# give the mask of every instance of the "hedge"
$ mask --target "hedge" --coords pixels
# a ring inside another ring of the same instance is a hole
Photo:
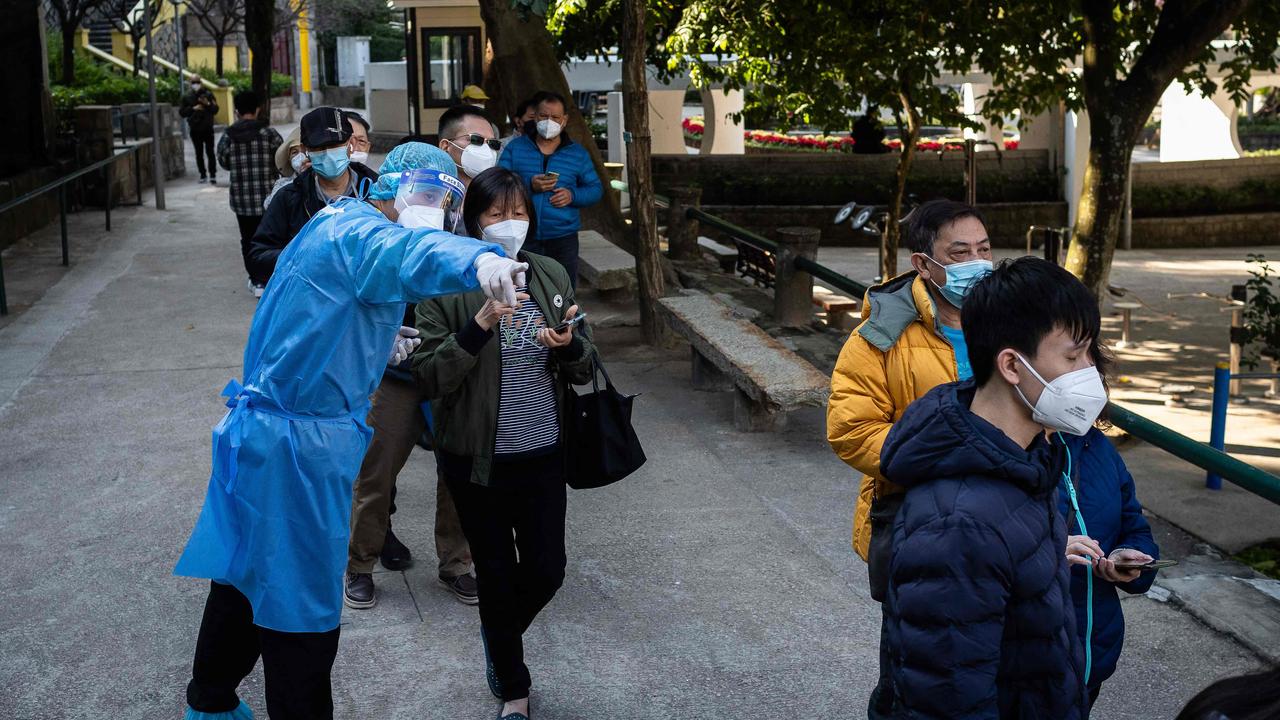
[[[1223,189],[1204,186],[1170,184],[1157,186],[1134,187],[1132,193],[1133,213],[1135,217],[1176,217],[1238,213],[1280,211],[1280,179],[1255,179],[1245,181],[1230,189]]]

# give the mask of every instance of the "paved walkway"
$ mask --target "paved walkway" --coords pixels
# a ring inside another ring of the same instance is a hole
[[[72,267],[18,291],[20,308],[0,329],[0,567],[6,580],[0,600],[0,718],[108,718],[178,718],[205,590],[200,582],[170,575],[199,509],[209,472],[209,431],[224,409],[216,393],[238,370],[254,301],[247,291],[225,190],[184,181],[169,186],[169,210],[122,209],[109,236],[93,213],[71,218],[76,244]],[[781,435],[734,433],[730,395],[692,392],[687,355],[638,349],[633,328],[603,329],[599,339],[614,379],[624,390],[641,392],[635,418],[651,459],[642,472],[613,488],[570,494],[566,586],[528,635],[528,657],[535,677],[534,708],[538,718],[857,717],[877,673],[878,608],[867,597],[864,565],[849,550],[850,514],[857,481],[825,445],[821,411],[802,412]],[[334,678],[338,718],[491,718],[496,707],[484,686],[477,614],[438,587],[429,561],[403,573],[381,573],[379,607],[346,615]],[[1257,668],[1258,657],[1169,604],[1138,596],[1124,601],[1130,627],[1124,663],[1094,713],[1100,719],[1172,717],[1185,700],[1214,678]],[[430,554],[434,472],[429,455],[417,452],[402,475],[396,529],[423,560]],[[57,261],[20,247],[5,255],[6,270],[19,286]],[[264,716],[259,670],[245,684],[244,697]],[[56,242],[56,225],[33,240],[37,247]]]

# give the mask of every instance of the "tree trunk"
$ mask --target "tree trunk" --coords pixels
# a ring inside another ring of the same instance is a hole
[[[252,89],[258,94],[262,102],[259,111],[261,117],[270,118],[271,95],[270,91],[272,68],[274,21],[275,6],[273,0],[245,0],[245,36],[252,57],[251,66]]]
[[[75,76],[75,65],[74,60],[76,24],[69,24],[62,27],[62,84],[68,86],[74,85]]]
[[[1129,172],[1132,151],[1138,131],[1153,107],[1109,103],[1113,109],[1109,117],[1090,124],[1090,147],[1084,172],[1082,190],[1066,264],[1067,269],[1082,280],[1096,298],[1101,298],[1108,281],[1110,268],[1115,250],[1125,203],[1125,187]]]
[[[645,0],[625,0],[621,44],[623,55],[622,70],[625,128],[632,138],[627,145],[628,177],[632,225],[635,232],[635,250],[636,272],[639,288],[639,306],[642,334],[650,345],[663,345],[667,334],[665,325],[657,311],[657,301],[665,294],[664,281],[659,251],[654,192],[652,181],[651,152],[646,71],[645,26],[647,9]]]
[[[214,38],[215,44],[215,72],[218,77],[222,77],[224,72],[224,63],[223,54],[225,43],[225,36],[217,36]]]
[[[906,118],[906,134],[900,133],[902,145],[896,170],[894,192],[889,204],[888,215],[882,236],[883,265],[880,269],[882,281],[886,281],[897,275],[897,263],[901,237],[901,227],[900,222],[908,177],[916,150],[916,145],[920,130],[920,120],[918,112],[906,92],[900,92],[899,96]]]
[[[572,95],[557,57],[543,18],[532,16],[526,22],[511,6],[510,0],[479,0],[481,13],[493,52],[493,60],[504,74],[500,87],[484,89],[498,101],[491,104],[491,110],[497,113],[510,113],[520,101],[528,98],[541,89],[556,92],[567,99],[569,118],[565,132],[588,151],[602,183],[609,182],[600,152],[590,132],[589,122],[571,100]],[[595,206],[581,210],[584,226],[601,232],[607,238],[631,251],[632,246],[616,200],[611,192],[605,192],[603,200]]]

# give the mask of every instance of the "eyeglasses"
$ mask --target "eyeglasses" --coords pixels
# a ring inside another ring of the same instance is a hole
[[[475,133],[461,136],[450,141],[457,144],[454,140],[466,138],[468,143],[475,146],[488,145],[493,151],[499,151],[503,148],[501,141],[491,138],[486,139],[482,135]]]

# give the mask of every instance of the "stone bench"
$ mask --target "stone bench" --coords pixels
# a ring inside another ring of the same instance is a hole
[[[693,383],[696,390],[735,390],[734,417],[735,426],[742,431],[766,431],[784,427],[787,413],[801,406],[824,406],[829,394],[830,379],[752,323],[735,315],[729,306],[706,294],[688,294],[659,299],[659,309],[672,329],[690,341]]]
[[[739,257],[739,252],[736,248],[724,245],[706,236],[698,236],[697,243],[702,252],[710,256],[719,263],[722,272],[733,273]]]
[[[635,270],[635,261],[632,255],[603,237],[598,231],[585,230],[578,233],[579,245],[579,276],[601,293],[608,301],[622,301],[634,299],[637,285]]]
[[[826,314],[826,319],[828,326],[842,330],[852,330],[860,320],[859,312],[859,301],[819,285],[813,285],[812,304],[821,308]]]

